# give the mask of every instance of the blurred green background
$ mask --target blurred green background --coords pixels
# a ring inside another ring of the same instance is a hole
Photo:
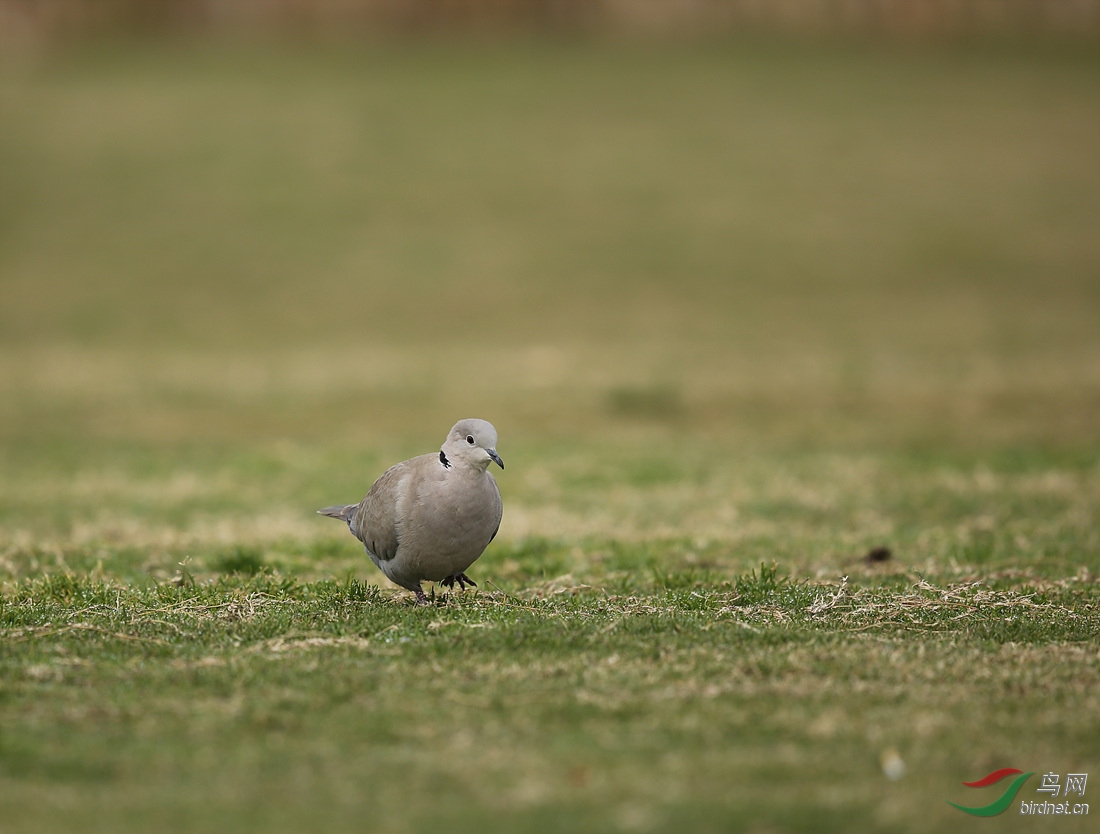
[[[734,572],[774,558],[812,575],[833,575],[854,553],[890,537],[936,570],[992,528],[1006,543],[1000,554],[1063,576],[1097,561],[1095,518],[1100,366],[1100,55],[1086,35],[958,33],[917,37],[903,27],[905,3],[847,36],[729,26],[705,35],[685,25],[662,38],[631,29],[632,15],[537,32],[539,16],[497,19],[478,4],[457,4],[437,28],[420,19],[344,19],[320,3],[299,31],[283,5],[254,6],[256,29],[229,18],[140,14],[141,3],[95,8],[77,2],[8,30],[0,87],[0,532],[8,576],[34,575],[40,564],[94,567],[101,543],[132,548],[127,578],[172,576],[183,559],[202,574],[226,547],[280,547],[267,563],[321,578],[337,570],[316,548],[377,579],[312,509],[358,498],[388,463],[434,448],[456,418],[478,415],[495,422],[509,463],[501,541],[682,538],[731,546],[719,565]],[[1027,525],[1046,525],[1040,546]]]
[[[850,441],[1074,444],[1091,440],[1100,389],[1098,59],[1092,47],[762,41],[727,38],[687,42],[456,38],[303,45],[214,40],[97,42],[7,64],[0,80],[0,370],[2,431],[8,455],[41,441],[177,443],[290,439],[362,446],[395,432],[434,439],[456,414],[478,413],[500,422],[503,441],[662,426],[674,434],[824,444]]]
[[[947,459],[969,466],[1020,459],[1087,469],[1096,459],[1100,380],[1100,61],[1089,39],[901,37],[889,17],[849,39],[727,29],[708,35],[614,37],[581,28],[540,35],[530,26],[445,28],[347,27],[314,4],[312,38],[292,38],[279,3],[256,31],[140,14],[123,2],[111,16],[36,18],[0,68],[0,460],[5,471],[0,533],[8,543],[95,541],[110,533],[136,546],[172,539],[180,549],[265,510],[249,537],[318,536],[313,506],[357,498],[386,462],[433,448],[455,418],[477,414],[495,422],[512,461],[504,539],[584,531],[736,537],[738,468],[777,472],[800,454],[839,454],[828,478],[860,481],[858,455],[905,454],[906,463]],[[603,483],[625,461],[640,469],[641,496],[606,491]]]
[[[721,831],[759,815],[779,830],[812,830],[825,806],[833,829],[922,830],[947,823],[923,810],[951,784],[1024,759],[1087,769],[1094,751],[1096,656],[1083,649],[1100,566],[1100,70],[1094,4],[937,4],[934,14],[903,3],[765,4],[451,4],[436,18],[430,5],[182,3],[0,3],[0,567],[12,684],[0,724],[0,772],[14,816],[38,831],[82,821],[89,802],[121,803],[134,826],[156,805],[168,825],[225,814],[234,825],[311,819],[311,795],[283,796],[280,786],[323,761],[341,827],[359,825],[364,776],[410,760],[410,783],[458,801],[474,736],[454,736],[437,700],[477,684],[453,710],[490,724],[482,765],[533,790],[493,798],[490,783],[464,813],[471,823],[641,830],[694,813]],[[505,522],[475,574],[525,601],[492,593],[432,611],[433,623],[353,583],[383,581],[345,533],[313,509],[359,498],[387,464],[438,447],[449,425],[466,415],[491,419],[500,431]],[[784,618],[820,601],[804,586],[797,611],[777,602],[748,628],[696,600],[764,581],[747,571],[775,562],[796,580],[864,582],[873,591],[986,580],[1022,611],[1040,587],[1064,607],[1031,631],[1030,609],[975,636],[961,620],[940,643],[918,629],[873,642],[847,620],[791,637]],[[294,627],[317,640],[327,679],[351,706],[331,705],[305,651],[273,672],[271,634]],[[640,741],[594,754],[595,788],[576,806],[574,758],[600,733]],[[21,631],[40,603],[51,617],[116,617],[95,633]],[[877,756],[899,743],[913,776],[884,795]],[[603,698],[593,706],[566,677],[541,701],[537,670],[557,664]],[[451,616],[471,625],[461,644],[482,666],[477,680],[443,640]],[[665,689],[707,680],[737,690],[680,704]],[[756,652],[752,670],[690,651],[720,637],[722,650]],[[773,798],[774,783],[809,762],[805,799]],[[405,818],[399,788],[378,782],[378,809],[392,825]],[[558,732],[559,746],[542,749],[537,720],[503,706],[516,696]],[[715,747],[708,725],[737,737],[757,727],[757,748]],[[201,613],[154,607],[176,593],[205,594]],[[584,677],[622,655],[629,662],[607,684]],[[356,706],[365,691],[391,700],[376,714]],[[660,640],[679,646],[679,667],[652,653]],[[1042,662],[1025,692],[1008,672]],[[884,567],[860,559],[880,544],[894,553]],[[299,598],[287,619],[251,617]],[[378,637],[400,626],[412,635],[406,648]],[[979,677],[989,714],[968,712]],[[651,784],[679,786],[664,806]],[[421,830],[433,821],[424,809],[405,828]],[[1047,723],[1016,721],[1027,706]],[[181,737],[206,726],[193,751]],[[331,625],[348,610],[366,621]]]

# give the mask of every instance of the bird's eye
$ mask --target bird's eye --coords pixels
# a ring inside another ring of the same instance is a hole
[[[476,442],[475,441],[473,436],[467,436],[466,440],[468,444],[472,445]]]

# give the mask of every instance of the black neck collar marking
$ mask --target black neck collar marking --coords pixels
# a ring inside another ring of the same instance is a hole
[[[444,452],[441,449],[439,456],[440,461],[443,466],[448,469],[452,467]]]

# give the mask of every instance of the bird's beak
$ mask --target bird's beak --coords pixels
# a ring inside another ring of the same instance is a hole
[[[486,450],[492,461],[498,464],[503,471],[504,468],[504,464],[501,458],[497,453],[495,449]]]

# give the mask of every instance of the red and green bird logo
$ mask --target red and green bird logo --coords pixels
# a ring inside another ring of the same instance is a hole
[[[1012,775],[1019,774],[998,799],[987,805],[976,807],[968,807],[949,801],[948,804],[970,815],[982,817],[990,817],[1001,813],[1007,809],[1024,783],[1034,772],[1025,773],[1015,768],[1003,768],[992,772],[981,779],[971,782],[962,782],[964,786],[971,788],[984,788]]]

